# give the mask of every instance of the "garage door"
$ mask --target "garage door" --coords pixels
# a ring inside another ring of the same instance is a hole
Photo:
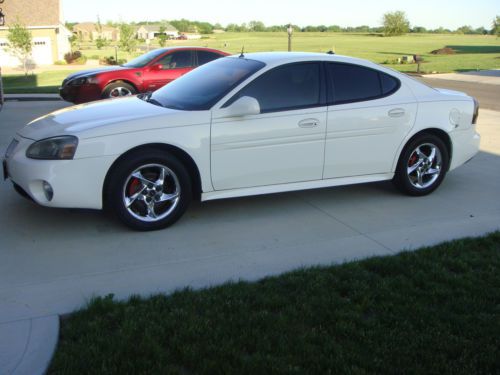
[[[38,37],[33,39],[33,47],[32,51],[33,61],[38,65],[45,65],[53,63],[52,55],[51,40],[49,37]]]
[[[7,39],[1,39],[0,37],[0,66],[15,66],[19,65],[19,63],[18,59],[14,57],[7,51],[8,43]]]
[[[47,65],[53,63],[52,55],[51,40],[49,37],[37,37],[33,38],[32,55],[31,60],[37,65]],[[11,55],[8,49],[8,40],[4,38],[0,38],[0,66],[9,66],[13,67],[22,65],[21,63],[15,56]]]

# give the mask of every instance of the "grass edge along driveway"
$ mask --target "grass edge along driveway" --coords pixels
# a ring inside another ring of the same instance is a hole
[[[458,240],[419,250],[332,266],[303,269],[255,282],[237,282],[197,291],[187,289],[168,295],[156,295],[149,298],[133,297],[124,302],[114,301],[112,296],[92,300],[88,306],[62,321],[60,342],[48,374],[145,374],[158,373],[181,374],[342,374],[346,373],[359,374],[494,374],[500,367],[500,231],[481,238]]]

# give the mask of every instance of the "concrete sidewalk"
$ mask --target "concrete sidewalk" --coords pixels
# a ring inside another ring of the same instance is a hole
[[[500,69],[498,70],[494,70],[472,71],[460,73],[429,74],[423,76],[424,78],[439,79],[456,81],[476,83],[486,84],[493,85],[500,85]]]
[[[43,94],[37,93],[39,94],[6,94],[5,96],[5,100],[8,101],[58,101],[62,101],[62,98],[58,95],[60,94]]]
[[[387,182],[208,202],[192,205],[182,220],[169,229],[148,233],[132,232],[99,212],[82,210],[50,209],[37,206],[19,197],[7,182],[0,185],[0,241],[0,374],[42,374],[56,345],[58,332],[57,316],[82,307],[92,296],[113,293],[119,298],[126,298],[132,294],[148,295],[186,287],[201,288],[231,280],[254,280],[305,266],[338,263],[375,255],[387,255],[460,237],[481,235],[500,228],[500,202],[497,198],[500,181],[500,112],[481,110],[478,127],[483,139],[480,154],[469,163],[451,172],[438,190],[427,197],[413,198],[399,194]],[[0,129],[0,154],[4,151],[12,135],[27,119],[64,106],[63,102],[30,103],[12,102],[7,104],[0,116],[4,129]]]

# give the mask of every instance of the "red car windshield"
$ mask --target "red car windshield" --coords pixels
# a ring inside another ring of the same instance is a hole
[[[208,110],[225,95],[239,84],[266,65],[262,62],[243,58],[226,57],[215,60],[202,66],[179,78],[153,93],[150,98],[155,102],[165,107],[174,109],[185,110]]]
[[[123,67],[136,68],[141,68],[145,66],[150,62],[159,56],[166,52],[166,50],[164,49],[157,49],[151,51],[136,58],[122,65]]]

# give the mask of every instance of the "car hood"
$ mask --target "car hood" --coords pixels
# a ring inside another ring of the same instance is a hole
[[[185,111],[170,109],[151,104],[134,96],[125,98],[104,100],[68,107],[51,113],[34,120],[17,132],[22,137],[37,140],[62,135],[74,135],[82,139],[117,134],[127,132],[133,132],[170,127],[204,124],[210,122],[210,111]]]
[[[95,75],[100,73],[107,72],[123,70],[131,69],[127,67],[117,66],[110,66],[108,67],[103,67],[92,69],[85,70],[73,73],[67,76],[65,80],[63,81],[63,85],[67,82],[68,82],[76,78]]]

